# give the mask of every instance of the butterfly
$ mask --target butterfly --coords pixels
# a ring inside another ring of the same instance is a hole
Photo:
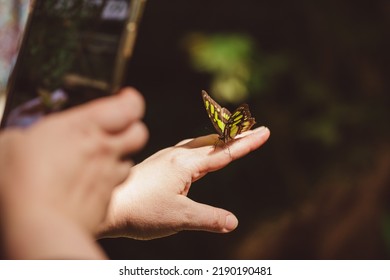
[[[226,144],[232,140],[238,135],[250,129],[256,122],[254,118],[251,115],[248,104],[243,104],[238,107],[233,113],[230,113],[229,110],[221,106],[209,96],[207,92],[203,90],[202,95],[203,100],[206,110],[211,121],[219,135],[219,140],[223,141]]]

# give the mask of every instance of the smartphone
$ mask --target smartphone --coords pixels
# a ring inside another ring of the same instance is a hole
[[[7,87],[7,100],[1,124],[2,128],[13,126],[25,127],[32,124],[47,114],[69,108],[97,98],[115,93],[122,84],[127,64],[132,54],[135,42],[138,27],[146,0],[34,0],[32,6],[18,57]]]

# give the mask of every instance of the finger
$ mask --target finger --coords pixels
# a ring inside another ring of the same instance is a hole
[[[184,196],[183,199],[186,199],[187,206],[184,211],[187,212],[184,214],[186,218],[184,225],[183,230],[199,230],[220,233],[225,233],[233,231],[238,225],[238,220],[235,215],[230,212],[223,209],[200,203],[194,201]]]
[[[217,149],[205,163],[206,169],[208,171],[213,171],[218,170],[222,168],[231,162],[240,158],[257,149],[265,143],[268,139],[270,135],[269,129],[265,127],[260,127],[256,129],[243,135],[239,138],[233,141],[226,147],[222,146]]]
[[[133,153],[141,149],[146,143],[148,139],[149,135],[148,130],[146,126],[143,122],[137,121],[139,122],[132,123],[126,130],[119,134],[112,135],[110,140],[111,146],[116,153],[116,155],[126,155],[130,153]]]
[[[133,164],[132,162],[128,161],[122,161],[115,165],[115,169],[113,171],[113,186],[117,186],[123,183],[129,176],[131,168]]]
[[[270,136],[270,130],[266,127],[259,127],[252,131],[245,132],[233,141],[231,146],[229,147],[232,159],[233,160],[240,158],[257,149],[261,146],[267,141]]]
[[[174,146],[178,147],[176,146],[182,146],[194,140],[193,138],[189,139],[185,139],[179,142]]]
[[[185,146],[189,148],[197,148],[210,145],[216,146],[220,140],[217,134],[210,134],[210,135],[198,137],[193,139],[187,139],[180,142],[175,146]],[[268,134],[267,138],[263,143],[260,138],[258,143],[260,143],[259,148],[268,138],[270,133],[268,128],[262,126],[254,130],[250,130],[243,133],[239,135],[230,143],[225,145],[221,145],[222,149],[217,146],[216,147],[217,150],[223,150],[229,147],[233,146],[237,146],[237,142],[240,142],[240,138],[241,139],[253,134],[257,137],[262,134]],[[247,145],[248,141],[254,138],[249,138],[244,141],[241,145],[242,147],[242,144]]]
[[[243,134],[238,138],[227,144],[215,147],[214,145],[202,146],[201,144],[212,142],[213,135],[197,138],[192,141],[187,143],[186,146],[193,147],[200,146],[197,150],[193,150],[192,158],[196,158],[200,164],[201,168],[199,171],[200,175],[223,168],[225,166],[236,159],[240,158],[262,146],[266,142],[270,135],[269,129],[265,127],[260,127],[252,131],[249,131]]]
[[[100,179],[98,183],[94,185],[94,191],[95,195],[98,191],[100,193],[100,197],[111,197],[111,193],[115,187],[120,185],[127,180],[130,174],[133,163],[129,161],[123,161],[111,161],[110,164],[105,166],[105,168],[100,167]]]
[[[82,106],[77,107],[73,110],[78,110],[79,114],[77,117],[80,119],[85,119],[94,123],[99,127],[109,133],[116,133],[128,127],[131,122],[141,119],[144,114],[144,100],[141,94],[134,89],[127,88],[122,90],[117,94],[112,96],[99,99]]]
[[[185,146],[188,148],[197,148],[206,146],[213,145],[218,142],[218,135],[216,134],[209,134],[211,135],[202,136],[195,138],[191,139],[187,139],[183,140],[174,146]]]

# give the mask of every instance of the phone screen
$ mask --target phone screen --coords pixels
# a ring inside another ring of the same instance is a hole
[[[81,104],[93,99],[114,93],[121,84],[127,62],[131,55],[138,23],[145,0],[35,0],[30,15],[17,61],[9,82],[7,92],[7,101],[1,127],[16,126],[28,126],[47,114]]]

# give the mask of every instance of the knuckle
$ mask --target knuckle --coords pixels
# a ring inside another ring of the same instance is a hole
[[[216,229],[217,230],[223,229],[225,225],[225,217],[221,215],[220,211],[217,210],[219,209],[213,209],[213,217],[214,219],[212,223],[211,224],[212,228]]]

